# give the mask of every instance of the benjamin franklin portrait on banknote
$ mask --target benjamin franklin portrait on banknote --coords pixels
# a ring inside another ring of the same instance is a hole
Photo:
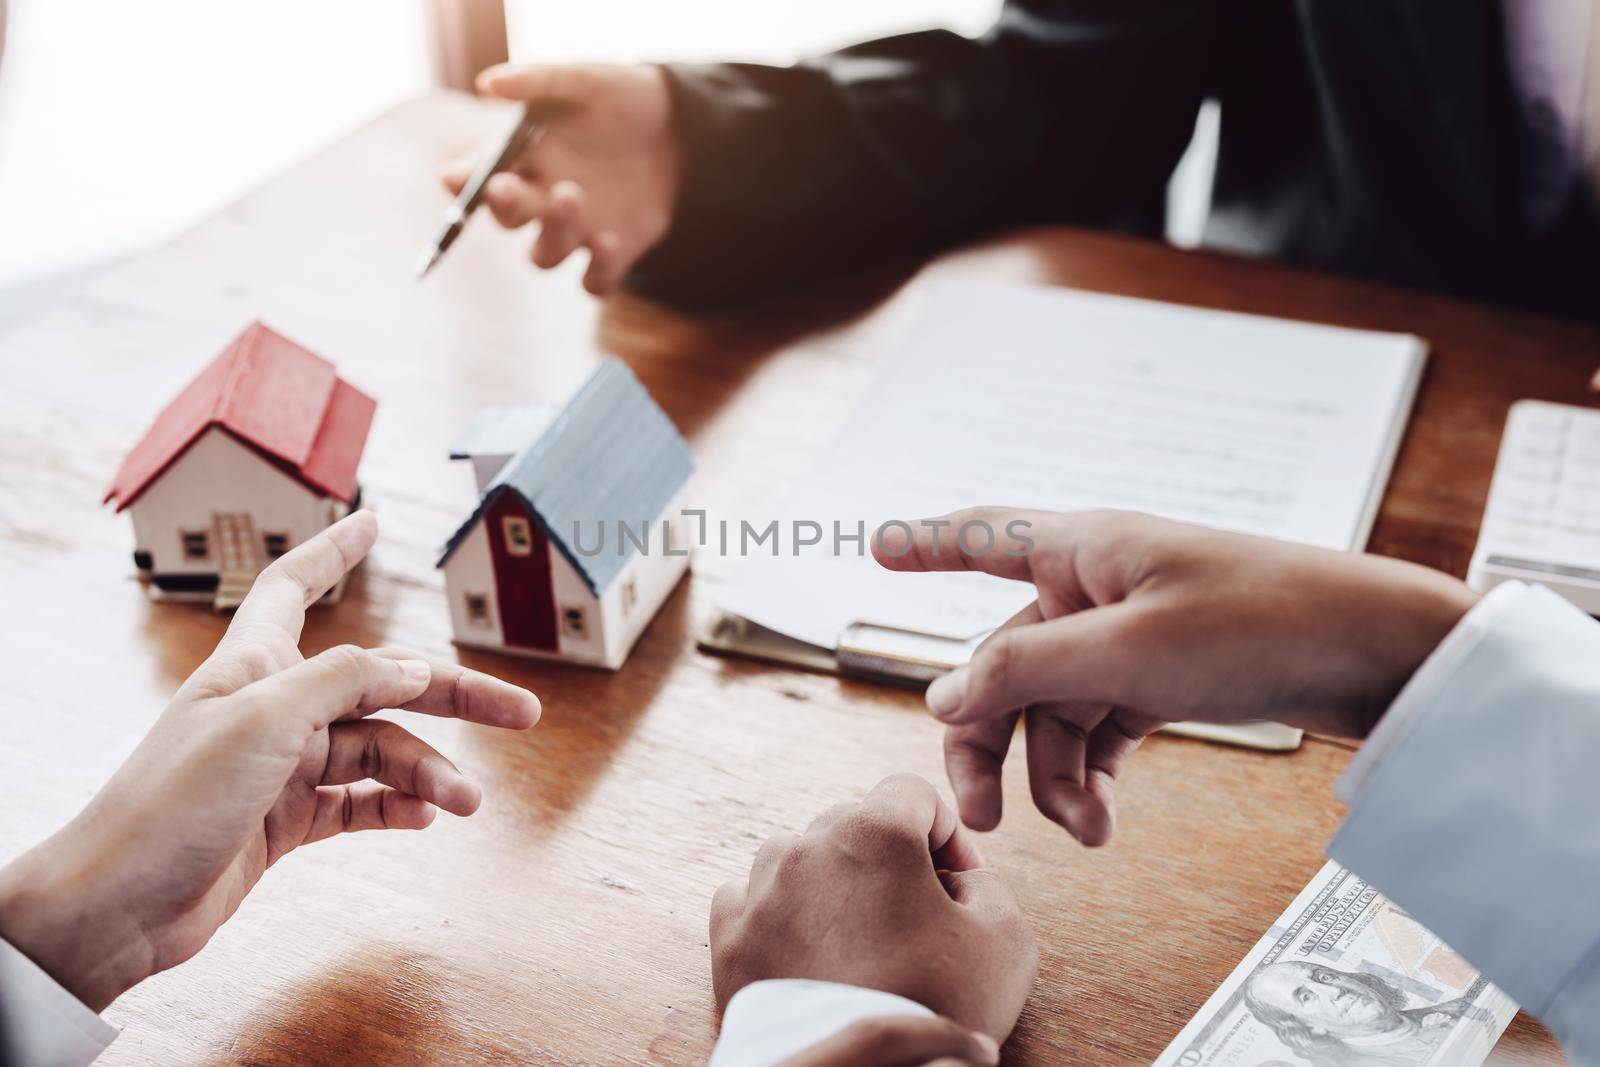
[[[1426,1063],[1462,1018],[1488,1023],[1488,1015],[1465,998],[1408,1010],[1406,994],[1375,975],[1345,971],[1309,962],[1285,961],[1269,965],[1252,976],[1244,990],[1244,1000],[1257,1019],[1269,1025],[1283,1043],[1316,1067],[1383,1067]]]
[[[1483,1062],[1517,1007],[1443,942],[1350,871],[1329,862],[1279,918],[1157,1060],[1156,1067],[1470,1067]]]

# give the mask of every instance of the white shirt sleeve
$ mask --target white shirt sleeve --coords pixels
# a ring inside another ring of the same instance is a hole
[[[1600,624],[1545,588],[1506,582],[1475,606],[1409,682],[1336,788],[1351,810],[1327,850],[1331,858],[1355,871],[1438,935],[1512,998],[1551,1027],[1573,1063],[1600,1063],[1600,791]]]
[[[721,1034],[707,1067],[768,1067],[822,1042],[860,1019],[897,1015],[933,1016],[933,1012],[914,1001],[886,992],[833,983],[795,979],[756,981],[735,994],[724,1013]]]
[[[0,938],[0,1016],[4,1016],[0,1039],[8,1042],[4,1051],[18,1067],[85,1067],[98,1057],[119,1032],[56,982],[30,958]]]

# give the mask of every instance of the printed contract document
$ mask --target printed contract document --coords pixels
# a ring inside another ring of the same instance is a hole
[[[718,601],[723,612],[821,650],[835,650],[847,629],[863,624],[970,644],[1033,599],[1031,586],[977,574],[893,574],[876,567],[865,544],[836,540],[834,523],[845,537],[889,520],[910,522],[976,504],[1068,511],[1109,506],[1342,550],[1364,548],[1421,374],[1426,348],[1416,337],[1344,329],[1040,286],[947,282],[922,289],[885,371],[812,478],[797,490],[781,516],[779,544],[753,548]],[[794,529],[807,520],[822,526],[821,543],[798,547]]]

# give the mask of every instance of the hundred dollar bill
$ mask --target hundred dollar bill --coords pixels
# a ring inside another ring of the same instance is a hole
[[[1158,1058],[1154,1067],[1469,1067],[1483,1062],[1517,1011],[1517,1005],[1432,934],[1360,878],[1335,863],[1327,864]]]

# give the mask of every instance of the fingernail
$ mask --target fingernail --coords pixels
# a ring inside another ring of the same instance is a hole
[[[342,536],[349,536],[349,531],[355,527],[370,522],[376,522],[376,515],[369,509],[363,508],[347,515],[329,529],[339,530]]]
[[[968,667],[962,666],[938,678],[928,687],[925,698],[928,707],[937,717],[946,718],[958,711],[966,699],[970,671]]]
[[[427,683],[431,678],[431,667],[427,661],[414,659],[400,661],[400,667],[409,679],[420,683]]]
[[[997,1063],[999,1054],[998,1044],[987,1034],[978,1032],[973,1035],[976,1044],[986,1057],[989,1063]]]

